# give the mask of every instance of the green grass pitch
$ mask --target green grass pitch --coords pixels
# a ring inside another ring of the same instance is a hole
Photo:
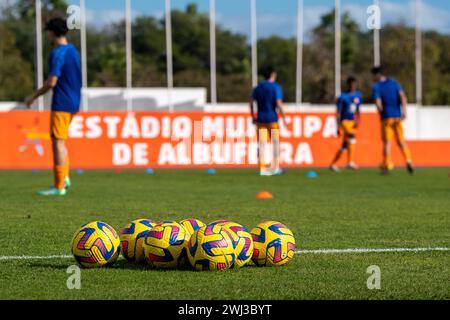
[[[223,218],[238,221],[249,229],[264,220],[280,220],[293,230],[299,249],[450,247],[450,169],[421,169],[412,178],[402,170],[395,171],[391,176],[380,176],[377,170],[364,170],[334,174],[325,170],[318,170],[318,177],[314,179],[307,178],[304,170],[292,170],[280,177],[259,177],[254,170],[219,170],[216,175],[208,175],[205,170],[189,170],[157,171],[152,176],[140,171],[88,171],[81,175],[73,173],[74,186],[66,198],[39,198],[34,192],[49,185],[52,175],[48,172],[0,172],[0,256],[41,256],[70,254],[70,242],[74,232],[84,223],[94,220],[100,220],[110,224],[119,231],[128,222],[137,218],[165,219],[180,220],[184,218],[195,217],[207,222]],[[290,265],[279,268],[248,267],[240,270],[220,272],[162,271],[127,264],[122,258],[111,268],[81,271],[81,290],[68,290],[66,284],[68,266],[75,264],[74,259],[0,260],[0,299],[450,299],[450,251],[434,252],[377,253],[297,254]],[[381,268],[381,290],[368,290],[366,270],[372,264]],[[255,194],[263,189],[274,193],[274,200],[255,200]]]

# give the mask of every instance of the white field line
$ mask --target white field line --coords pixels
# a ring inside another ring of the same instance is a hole
[[[23,260],[43,260],[62,259],[66,259],[73,258],[73,256],[71,255],[59,255],[39,256],[27,256],[23,255],[25,256],[0,256],[0,261],[4,261]]]
[[[443,251],[450,251],[450,248],[446,247],[428,247],[426,248],[358,248],[336,249],[324,249],[304,250],[296,251],[297,254],[334,254],[373,253],[390,253],[409,252],[416,253],[420,252]],[[74,257],[71,255],[60,255],[38,256],[24,256],[0,256],[0,261],[9,261],[32,260],[47,260],[66,259],[70,259]]]
[[[388,253],[411,252],[416,253],[420,252],[441,251],[450,251],[450,248],[444,247],[429,247],[427,248],[359,248],[337,249],[324,249],[308,250],[304,250],[296,251],[296,253],[301,254],[340,254],[361,253]]]

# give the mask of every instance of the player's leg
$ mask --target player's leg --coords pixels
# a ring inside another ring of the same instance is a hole
[[[270,134],[270,138],[272,145],[272,170],[273,174],[277,175],[281,175],[285,172],[280,167],[280,131],[278,123],[274,123],[272,124],[271,125]]]
[[[53,138],[52,140],[54,160],[54,187],[59,190],[65,189],[65,180],[68,175],[67,160],[66,162],[68,152],[66,146],[65,141],[61,139]]]
[[[382,124],[382,129],[383,151],[383,160],[382,167],[383,173],[388,173],[394,168],[393,164],[391,150],[391,143],[393,136],[392,123],[389,118],[388,120],[384,120]]]
[[[345,138],[347,143],[348,157],[348,163],[347,168],[354,170],[358,168],[355,162],[356,137],[355,122],[353,121],[344,121],[345,133]]]
[[[355,160],[356,144],[356,136],[353,134],[351,134],[347,136],[348,152],[348,169],[356,170],[358,167],[356,164]]]
[[[257,128],[258,148],[258,159],[259,165],[260,175],[267,175],[269,171],[267,170],[266,157],[266,151],[268,147],[268,141],[269,133],[267,128],[266,125],[262,124],[258,124]]]
[[[51,117],[51,131],[53,154],[53,160],[54,184],[53,188],[39,192],[40,195],[47,196],[66,195],[66,182],[68,179],[69,166],[68,159],[68,153],[65,142],[68,137],[68,131],[70,123],[72,119],[72,115],[64,112],[52,112]]]
[[[406,166],[409,173],[412,174],[414,173],[414,169],[412,163],[412,159],[411,152],[405,140],[403,124],[400,120],[395,123],[394,128],[395,135],[396,137],[397,143],[401,151],[406,162]]]
[[[337,164],[339,161],[342,155],[347,151],[348,147],[347,140],[345,135],[344,133],[343,141],[341,146],[338,150],[330,166],[330,170],[334,172],[339,172],[340,170]]]

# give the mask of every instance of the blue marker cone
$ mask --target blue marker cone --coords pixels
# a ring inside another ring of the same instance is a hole
[[[317,172],[313,171],[308,171],[306,174],[307,177],[310,178],[317,178],[318,175]]]
[[[146,174],[150,175],[154,174],[154,170],[150,168],[149,168],[147,169],[146,170]]]
[[[207,170],[207,173],[213,175],[217,173],[217,170],[212,168],[211,168]]]

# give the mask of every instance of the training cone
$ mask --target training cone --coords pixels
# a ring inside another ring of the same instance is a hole
[[[262,191],[260,192],[256,195],[256,199],[273,199],[273,195],[270,193],[266,191]]]

